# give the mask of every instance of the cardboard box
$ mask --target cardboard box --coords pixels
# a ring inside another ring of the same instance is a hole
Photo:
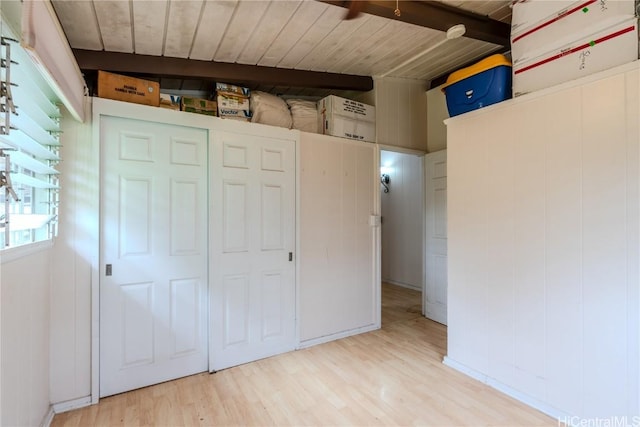
[[[251,112],[248,110],[241,110],[224,108],[220,108],[218,114],[219,117],[224,118],[229,118],[237,120],[247,121],[251,121]]]
[[[375,123],[356,120],[336,115],[331,115],[326,117],[322,130],[322,134],[363,141],[371,142],[375,142]]]
[[[375,142],[375,107],[355,101],[331,95],[319,101],[317,105],[318,111],[319,127],[320,133],[335,136],[364,141]]]
[[[219,92],[217,96],[217,101],[220,108],[228,109],[243,110],[250,110],[250,101],[248,97],[238,95],[223,93]]]
[[[183,96],[181,99],[181,110],[183,111],[207,115],[213,116],[217,116],[217,102],[199,98],[187,97]]]
[[[511,52],[514,64],[532,57],[532,53],[538,51],[545,46],[548,46],[546,50],[572,42],[579,34],[584,33],[585,29],[589,29],[593,32],[630,19],[635,15],[634,0],[582,0],[575,2],[569,2],[569,5],[538,21],[528,23],[511,32]],[[514,15],[521,5],[526,5],[530,8],[535,6],[544,9],[547,4],[554,5],[558,2],[550,1],[530,1],[525,3],[517,3],[514,7]],[[561,2],[564,6],[568,2]]]
[[[515,96],[552,86],[624,64],[638,59],[638,19],[633,18],[592,34],[586,34],[569,43],[528,60],[513,65],[513,92]]]
[[[160,102],[160,92],[159,83],[132,77],[115,74],[103,71],[98,71],[98,97],[153,106],[159,106]]]
[[[181,107],[181,97],[179,96],[160,93],[160,107],[175,110],[180,111]]]
[[[250,97],[250,89],[245,87],[237,86],[225,83],[216,83],[216,91],[222,93],[234,94],[246,97]]]

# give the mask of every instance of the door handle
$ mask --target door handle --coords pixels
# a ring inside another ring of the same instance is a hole
[[[293,259],[293,255],[292,252],[289,252],[289,256],[288,256],[290,263]]]
[[[105,271],[105,275],[108,276],[112,276],[112,264],[106,264]]]

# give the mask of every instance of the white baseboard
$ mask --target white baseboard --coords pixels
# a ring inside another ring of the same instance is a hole
[[[413,290],[420,292],[422,292],[422,287],[409,284],[402,283],[387,279],[382,279],[383,282],[393,285]]]
[[[297,347],[297,349],[301,349],[311,347],[316,345],[325,343],[339,339],[375,330],[380,329],[380,324],[373,324],[363,327],[354,329],[320,337],[303,341],[301,341]]]
[[[92,405],[92,400],[91,396],[87,396],[80,398],[71,400],[54,404],[52,405],[53,411],[57,414],[84,407]]]
[[[457,362],[446,356],[445,356],[442,363],[485,384],[523,403],[548,415],[558,421],[565,420],[571,420],[572,417],[560,410],[546,403],[510,387],[505,384],[482,373]]]
[[[53,420],[55,413],[53,407],[50,405],[47,413],[44,417],[41,424],[41,427],[49,427],[51,424]]]

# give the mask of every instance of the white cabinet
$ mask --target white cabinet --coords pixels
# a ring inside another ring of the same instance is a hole
[[[448,120],[449,324],[448,354],[445,362],[482,379],[555,416],[602,417],[638,415],[639,353],[638,209],[639,157],[639,66],[635,63],[583,80],[499,104]]]

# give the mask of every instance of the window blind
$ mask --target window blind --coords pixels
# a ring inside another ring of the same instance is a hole
[[[42,240],[52,237],[56,231],[56,227],[59,181],[56,166],[60,160],[59,151],[60,117],[59,100],[3,19],[1,28],[0,58],[1,62],[0,83],[0,248]]]

